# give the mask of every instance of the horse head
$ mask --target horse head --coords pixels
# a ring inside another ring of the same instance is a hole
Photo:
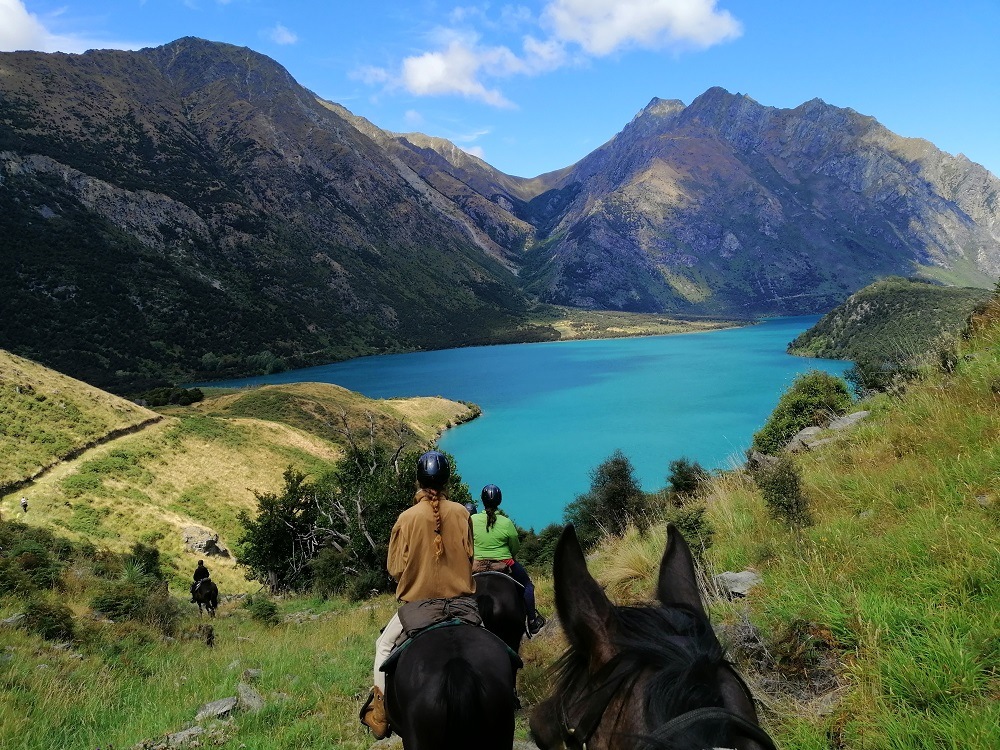
[[[536,707],[529,721],[532,735],[540,750],[608,750],[672,748],[676,750],[727,747],[742,750],[774,750],[773,741],[758,727],[756,711],[748,688],[727,660],[714,633],[699,593],[692,555],[681,534],[672,526],[668,526],[668,541],[660,566],[657,588],[658,606],[619,607],[612,604],[590,573],[572,524],[564,529],[554,555],[554,582],[556,606],[569,646],[557,665],[554,693]]]

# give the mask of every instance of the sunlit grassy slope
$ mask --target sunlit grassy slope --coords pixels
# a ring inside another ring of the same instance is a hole
[[[715,603],[717,619],[737,626],[749,617],[763,634],[765,654],[755,653],[755,662],[771,661],[772,671],[754,683],[779,746],[799,750],[827,748],[955,748],[989,750],[1000,745],[1000,305],[995,300],[960,348],[960,361],[955,374],[930,373],[900,398],[881,396],[861,405],[873,414],[851,432],[797,460],[816,523],[796,531],[770,518],[751,479],[736,472],[718,478],[711,485],[708,514],[716,540],[705,556],[710,571],[755,569],[764,581],[744,603]],[[609,589],[626,597],[651,590],[662,545],[662,535],[643,540],[630,537],[605,549],[597,564]]]
[[[97,447],[72,460],[60,463],[35,482],[0,498],[2,515],[47,527],[71,539],[86,540],[113,550],[127,549],[137,540],[159,547],[179,583],[188,579],[199,555],[186,550],[182,537],[189,526],[217,532],[221,546],[231,549],[239,535],[238,511],[256,509],[256,493],[277,492],[283,485],[283,472],[290,466],[312,475],[330,467],[341,455],[346,428],[367,439],[370,427],[381,437],[400,437],[410,443],[425,445],[445,427],[468,418],[477,408],[439,398],[372,400],[329,384],[301,384],[285,386],[270,386],[209,398],[189,408],[171,408],[161,421]],[[251,588],[231,557],[210,560],[212,574],[226,593]],[[48,393],[65,388],[52,372],[35,365],[40,383],[57,383]],[[11,456],[18,460],[21,441],[4,441]],[[23,515],[17,502],[22,495],[29,498],[29,512]],[[126,411],[128,403],[115,398],[111,403]],[[152,417],[160,416],[146,410],[137,410]],[[35,395],[47,392],[38,384]],[[33,450],[29,440],[24,450]]]
[[[157,414],[128,401],[51,370],[31,361],[0,350],[0,489],[36,474],[69,454],[118,430],[128,429],[157,418]]]

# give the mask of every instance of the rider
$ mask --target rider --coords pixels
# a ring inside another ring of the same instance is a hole
[[[451,474],[450,464],[446,456],[438,451],[429,451],[420,457],[417,464],[417,488],[412,506],[400,514],[392,530],[388,549],[387,568],[391,577],[397,581],[396,598],[402,603],[435,598],[449,598],[471,595],[476,590],[472,574],[473,543],[468,511],[461,505],[446,498],[446,487]],[[381,740],[389,735],[388,718],[384,704],[385,674],[379,668],[404,634],[398,615],[394,615],[376,641],[374,668],[374,687],[361,712],[361,722],[371,728],[375,737]]]
[[[480,560],[502,560],[508,563],[511,576],[523,586],[525,603],[528,616],[528,630],[531,636],[537,634],[546,621],[536,608],[533,584],[524,566],[513,558],[520,548],[520,542],[516,528],[513,522],[505,516],[496,514],[502,499],[501,489],[493,483],[482,488],[481,497],[485,509],[483,513],[476,513],[471,518],[474,537],[475,559]]]
[[[199,560],[193,575],[193,582],[191,586],[191,602],[195,603],[194,595],[201,581],[210,577],[210,571],[205,565],[203,560]]]

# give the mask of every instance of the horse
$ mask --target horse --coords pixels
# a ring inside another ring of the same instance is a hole
[[[199,614],[201,617],[203,605],[210,617],[214,618],[218,604],[218,586],[209,578],[201,580],[200,584],[196,587],[192,595],[199,608]]]
[[[553,571],[556,606],[569,646],[557,664],[554,693],[536,706],[529,720],[530,733],[540,750],[624,750],[698,750],[723,747],[738,750],[777,750],[771,738],[759,727],[754,700],[747,685],[726,658],[700,599],[691,553],[681,534],[669,524],[667,545],[660,565],[657,592],[659,606],[614,606],[590,573],[572,524],[565,527],[556,548]]]
[[[473,575],[476,586],[475,597],[484,627],[501,638],[513,652],[518,653],[522,639],[526,632],[526,606],[523,587],[509,575],[501,572],[482,572]]]
[[[400,735],[405,750],[463,750],[473,746],[479,750],[510,750],[513,743],[515,703],[515,673],[521,662],[498,637],[481,626],[467,624],[431,627],[419,634],[382,666],[386,671],[385,703],[391,729]]]

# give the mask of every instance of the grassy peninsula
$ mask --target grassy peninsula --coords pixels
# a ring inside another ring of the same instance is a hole
[[[944,286],[917,279],[890,277],[872,283],[852,295],[791,342],[787,350],[795,355],[868,362],[907,363],[922,356],[936,346],[955,337],[972,311],[990,297],[990,291],[980,288]]]

